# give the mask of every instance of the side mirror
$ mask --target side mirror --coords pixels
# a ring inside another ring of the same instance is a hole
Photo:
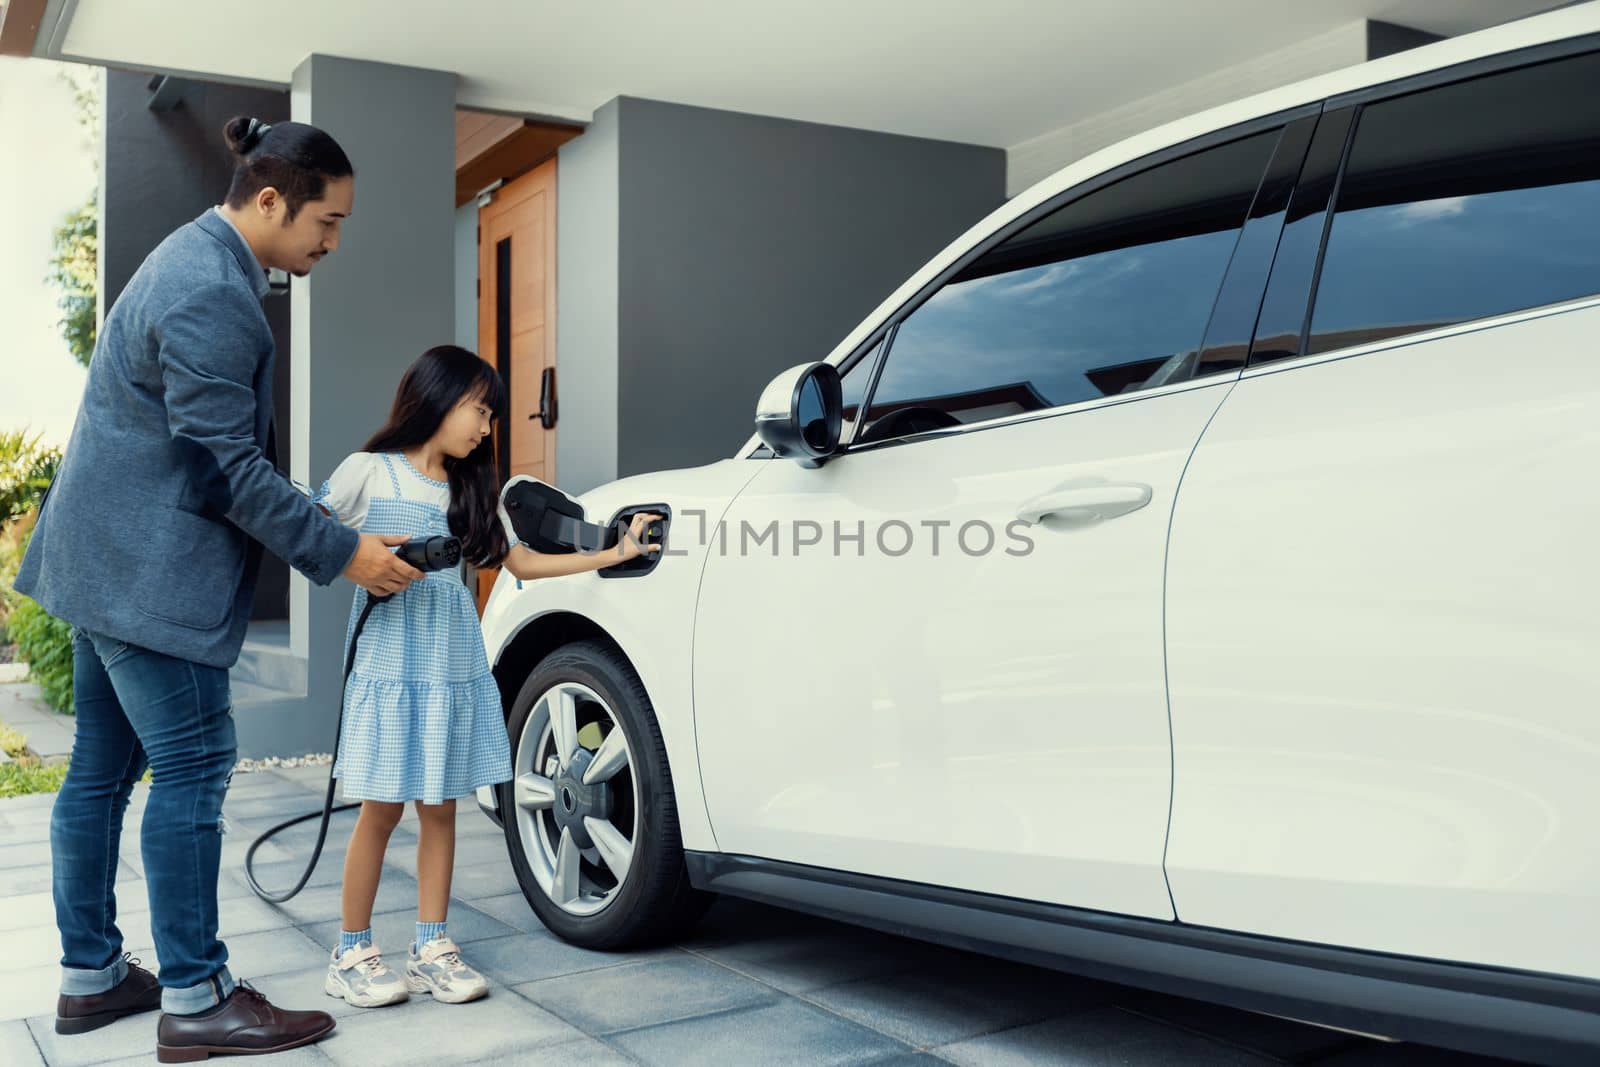
[[[755,420],[756,432],[777,457],[794,459],[806,466],[819,466],[837,450],[842,428],[842,387],[838,371],[831,363],[819,362],[794,367],[780,374],[768,385],[758,402]]]

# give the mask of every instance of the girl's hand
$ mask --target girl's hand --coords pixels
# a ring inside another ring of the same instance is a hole
[[[521,543],[513,544],[503,563],[504,568],[520,581],[587,573],[618,565],[643,555],[659,553],[664,547],[660,544],[643,545],[646,530],[652,523],[664,521],[661,515],[646,513],[633,516],[627,530],[620,535],[615,547],[597,551],[548,554],[538,552]]]
[[[619,557],[607,566],[613,566],[637,558],[642,555],[659,553],[663,547],[660,543],[645,545],[644,540],[646,529],[654,523],[663,521],[663,516],[651,513],[641,513],[633,516],[628,529],[619,540],[618,545]]]

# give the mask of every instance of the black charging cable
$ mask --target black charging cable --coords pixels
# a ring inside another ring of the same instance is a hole
[[[339,734],[342,730],[345,691],[354,663],[358,641],[366,623],[376,605],[391,598],[370,595],[351,632],[341,686],[340,710],[326,792],[322,808],[293,818],[272,827],[254,839],[245,856],[244,866],[247,885],[256,896],[269,903],[283,903],[297,895],[310,879],[320,859],[333,814],[360,808],[360,802],[334,805],[336,783],[332,769],[337,763]],[[320,819],[319,831],[309,862],[297,882],[288,890],[274,893],[260,886],[253,869],[256,851],[270,839],[286,829],[315,819]],[[408,541],[397,549],[396,554],[421,571],[436,571],[459,565],[461,554],[460,541],[453,537],[436,536]]]

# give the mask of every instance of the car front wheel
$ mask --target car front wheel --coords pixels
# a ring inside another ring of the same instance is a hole
[[[657,721],[641,681],[618,651],[593,641],[563,647],[541,661],[520,690],[507,725],[513,753],[513,779],[499,788],[509,853],[522,891],[544,924],[564,940],[593,949],[618,950],[671,939],[696,920],[709,899],[688,884],[669,765]]]

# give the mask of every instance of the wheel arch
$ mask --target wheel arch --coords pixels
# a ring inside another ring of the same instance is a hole
[[[637,676],[643,677],[636,664],[623,647],[604,627],[580,613],[568,611],[556,611],[537,616],[514,635],[501,651],[492,669],[500,695],[503,718],[508,720],[514,703],[523,684],[538,664],[549,654],[566,645],[581,641],[594,641],[615,652]]]

